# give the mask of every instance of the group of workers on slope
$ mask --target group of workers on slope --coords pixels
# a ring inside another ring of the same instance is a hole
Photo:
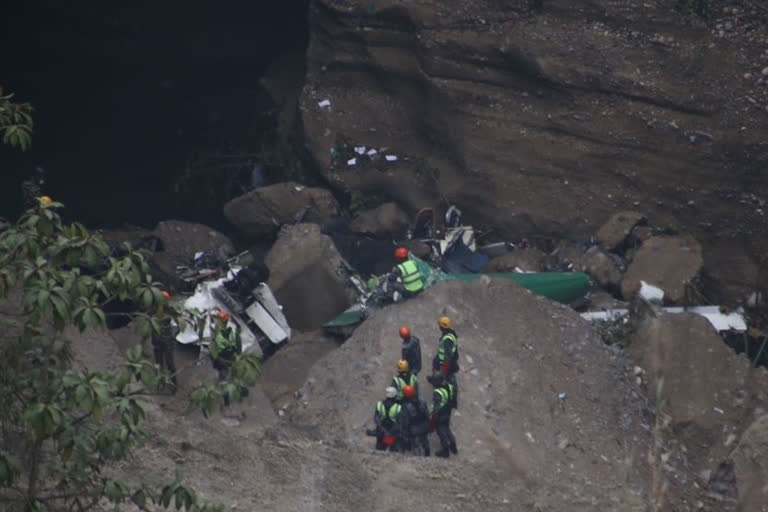
[[[218,383],[227,382],[233,364],[237,355],[242,352],[242,347],[240,334],[237,324],[229,324],[230,314],[226,311],[220,310],[211,314],[211,322],[212,340],[208,350],[214,367],[218,375]],[[151,340],[156,364],[169,373],[171,384],[171,392],[175,394],[178,388],[177,371],[174,359],[174,350],[178,328],[165,310],[164,303],[157,306],[157,316],[159,320],[159,330],[152,335]],[[170,301],[171,297],[167,291],[161,291],[166,301]],[[224,398],[225,405],[230,405],[230,396],[225,393]],[[248,396],[248,389],[244,387],[240,389],[242,396]]]
[[[407,326],[400,327],[399,334],[402,340],[401,358],[397,363],[397,373],[385,391],[385,399],[377,403],[374,414],[376,442],[376,449],[395,451],[419,451],[425,456],[430,456],[429,433],[436,431],[442,448],[434,454],[440,457],[447,457],[458,452],[456,441],[450,426],[451,411],[458,406],[458,388],[456,374],[459,370],[457,334],[452,328],[451,318],[442,315],[437,321],[441,332],[436,353],[432,362],[432,374],[427,379],[433,387],[432,401],[429,405],[420,397],[418,375],[422,368],[420,343]]]

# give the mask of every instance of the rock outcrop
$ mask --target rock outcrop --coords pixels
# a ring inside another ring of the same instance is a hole
[[[685,298],[686,288],[686,283],[691,283],[703,266],[702,247],[692,236],[677,236],[671,237],[657,236],[651,238],[644,242],[634,255],[621,282],[621,291],[625,300],[631,300],[640,288],[640,280],[661,288],[665,293],[664,300],[673,303],[679,303]]]
[[[531,272],[538,272],[543,270],[543,262],[546,256],[543,252],[535,248],[529,248],[524,250],[515,250],[492,259],[482,270],[484,273],[505,272],[512,272],[516,269]]]
[[[458,204],[472,224],[493,226],[495,233],[509,240],[533,234],[588,236],[616,211],[640,207],[657,226],[669,218],[707,246],[723,243],[719,236],[757,240],[764,237],[763,211],[768,189],[763,171],[768,154],[763,143],[768,90],[758,85],[762,47],[749,42],[752,36],[733,31],[723,36],[687,19],[667,1],[634,5],[601,0],[591,2],[545,1],[540,12],[529,8],[538,2],[475,0],[401,2],[397,0],[319,0],[312,3],[306,84],[300,102],[300,124],[310,156],[333,187],[388,194],[413,210],[446,200]],[[371,158],[353,151],[360,146],[378,150]],[[764,20],[764,12],[749,8],[752,21]],[[742,80],[746,69],[754,79]]]
[[[322,234],[319,225],[302,223],[284,227],[275,243],[266,256],[265,263],[271,272],[268,283],[280,303],[285,309],[287,320],[292,327],[302,330],[314,329],[343,311],[357,298],[349,283],[343,259],[329,236]]]
[[[284,182],[255,189],[228,202],[224,207],[224,214],[229,222],[245,235],[255,237],[273,235],[282,225],[303,222],[323,223],[339,215],[340,211],[337,201],[327,189],[307,187],[294,182]]]
[[[743,435],[732,456],[740,509],[746,511],[764,512],[768,511],[768,414],[763,414],[752,423]]]
[[[382,205],[376,208],[362,212],[350,223],[350,228],[353,232],[360,233],[367,233],[382,237],[398,237],[402,238],[409,224],[409,219],[406,213],[395,203],[389,202]]]

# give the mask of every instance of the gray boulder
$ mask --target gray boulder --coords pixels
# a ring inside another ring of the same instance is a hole
[[[596,234],[596,238],[601,247],[608,251],[613,251],[621,246],[632,231],[634,227],[646,219],[644,215],[638,212],[632,211],[623,211],[615,214],[600,228]]]
[[[601,286],[609,288],[619,288],[622,278],[622,273],[620,268],[616,261],[597,246],[594,246],[585,252],[581,259],[581,266],[582,270],[589,274]]]
[[[665,300],[675,304],[682,301],[685,295],[685,285],[696,277],[703,265],[702,249],[700,244],[690,235],[672,237],[660,236],[649,238],[636,252],[621,283],[621,291],[625,300],[630,300],[639,290],[641,280],[661,288],[665,293]]]
[[[281,231],[277,240],[266,256],[265,262],[270,271],[269,285],[284,308],[287,319],[291,326],[300,330],[310,330],[318,327],[350,306],[357,296],[348,279],[344,261],[330,237],[322,234],[319,225],[302,223],[284,227]]]
[[[318,188],[307,187],[294,182],[283,182],[255,189],[228,202],[224,207],[224,214],[228,221],[246,235],[256,237],[274,234],[282,225],[300,222],[309,222],[324,223],[340,214],[340,206],[329,190]]]
[[[409,219],[406,213],[395,203],[390,202],[383,204],[376,208],[362,212],[351,222],[350,228],[353,232],[360,233],[369,233],[378,236],[391,236],[396,237],[403,234],[406,230],[409,224]]]

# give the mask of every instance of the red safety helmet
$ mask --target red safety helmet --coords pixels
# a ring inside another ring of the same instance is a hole
[[[226,322],[230,319],[230,315],[227,311],[221,310],[216,315],[217,318],[222,321]]]
[[[394,258],[397,260],[406,260],[408,257],[408,253],[409,255],[408,249],[404,247],[398,247],[394,252]]]
[[[171,296],[169,292],[165,290],[164,289],[161,293],[163,297],[167,300],[170,300],[171,298]]]
[[[410,338],[411,334],[410,330],[408,326],[402,325],[399,329],[399,334],[401,338],[406,339]]]
[[[405,385],[402,390],[402,395],[403,393],[404,398],[409,399],[413,398],[415,395],[415,389],[413,386],[409,385]]]

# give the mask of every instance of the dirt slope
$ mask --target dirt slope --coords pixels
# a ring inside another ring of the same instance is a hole
[[[373,406],[392,376],[399,353],[398,326],[405,322],[422,341],[424,356],[431,358],[434,350],[437,316],[444,311],[454,318],[461,345],[460,402],[454,425],[461,455],[445,463],[464,480],[480,469],[498,476],[483,482],[477,492],[504,481],[522,482],[541,510],[615,510],[619,503],[631,510],[644,510],[648,480],[644,459],[648,439],[631,385],[625,378],[621,358],[601,345],[587,324],[570,309],[536,297],[512,283],[487,280],[476,284],[443,283],[414,300],[381,311],[365,322],[343,346],[316,363],[291,420],[296,425],[314,425],[322,438],[343,440],[353,451],[369,452],[372,442],[363,433],[372,423]],[[481,504],[467,504],[463,510],[482,510]],[[413,459],[399,461],[405,469],[411,470]],[[431,386],[421,381],[423,392],[431,393]],[[418,477],[422,484],[434,488],[425,478]]]

